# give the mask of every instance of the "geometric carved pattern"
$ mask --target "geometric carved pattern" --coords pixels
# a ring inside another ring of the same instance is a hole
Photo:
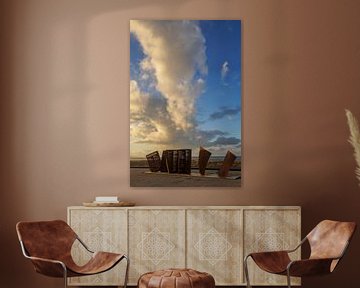
[[[83,240],[86,245],[90,247],[95,251],[111,251],[111,248],[115,246],[114,245],[111,241],[111,231],[109,231],[105,232],[101,231],[99,227],[96,227],[93,231],[89,232],[85,232]]]
[[[242,283],[242,260],[243,256],[242,251],[242,237],[243,233],[242,226],[242,209],[195,209],[187,211],[187,266],[200,271],[205,271],[213,275],[217,285],[237,285]]]
[[[284,247],[289,247],[289,245],[285,242],[284,237],[284,233],[282,232],[276,232],[271,228],[269,228],[269,229],[262,233],[255,233],[256,237],[255,241],[253,245],[253,251],[277,251],[287,249]]]
[[[233,247],[228,240],[227,242],[227,233],[219,233],[215,228],[211,228],[208,232],[204,233],[200,233],[200,238],[198,242],[193,246],[199,253],[199,259],[208,261],[211,265],[215,265],[218,261],[223,260],[227,260],[227,255],[228,251]]]
[[[129,254],[131,262],[129,278],[130,283],[136,283],[140,275],[146,272],[151,271],[168,268],[185,268],[185,210],[176,209],[148,209],[139,209],[129,210],[128,215],[132,224],[129,228]]]
[[[69,210],[68,219],[70,225],[88,247],[93,251],[103,251],[119,253],[127,253],[127,219],[126,210],[108,209],[97,208],[83,209]],[[125,261],[122,261],[111,270],[104,273],[83,277],[75,277],[69,278],[68,283],[71,285],[94,285],[98,286],[117,285],[123,283],[125,267]],[[76,264],[83,265],[90,259],[90,254],[76,241],[72,248],[72,255]]]
[[[243,257],[249,253],[267,250],[281,250],[295,247],[300,241],[300,225],[301,211],[299,207],[256,207],[245,206],[223,207],[153,207],[118,208],[98,208],[68,207],[68,223],[91,250],[99,250],[113,252],[125,253],[129,255],[131,262],[129,273],[129,285],[136,285],[139,276],[145,272],[169,268],[182,268],[186,267],[208,272],[214,276],[217,285],[222,286],[229,285],[233,286],[246,284],[243,273]],[[118,286],[122,284],[125,270],[125,261],[121,261],[117,266],[107,272],[91,276],[69,278],[69,285],[84,286]],[[259,269],[250,258],[248,262],[251,285],[273,285],[277,286],[286,284],[286,277],[266,273]],[[72,248],[72,255],[76,263],[80,265],[86,263],[89,258],[89,253],[76,241]],[[301,283],[298,278],[293,278],[292,283],[297,286]],[[296,254],[290,258],[295,259],[300,258],[300,248]]]
[[[142,241],[138,244],[138,248],[141,249],[142,256],[142,260],[149,260],[156,264],[163,260],[169,260],[170,252],[174,249],[175,245],[170,241],[170,233],[162,232],[157,228],[154,228],[151,232],[147,233],[148,232],[142,232]]]
[[[300,211],[297,209],[268,209],[250,209],[244,211],[244,227],[245,231],[244,240],[245,255],[252,252],[284,250],[293,248],[300,242]],[[250,281],[254,285],[281,285],[286,284],[286,277],[267,273],[262,270],[251,260],[248,260]],[[294,259],[300,259],[300,248],[297,252],[290,256]],[[301,284],[299,278],[292,278],[291,282],[295,285]]]

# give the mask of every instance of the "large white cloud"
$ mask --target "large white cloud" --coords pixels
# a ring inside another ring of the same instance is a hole
[[[166,109],[171,120],[176,130],[188,131],[194,128],[195,124],[195,106],[196,98],[201,94],[204,84],[203,77],[207,74],[207,70],[205,48],[205,40],[196,21],[163,21],[141,20],[131,20],[130,25],[130,30],[137,38],[142,47],[146,57],[142,62],[140,66],[146,73],[152,73],[156,82],[156,88],[167,100]]]

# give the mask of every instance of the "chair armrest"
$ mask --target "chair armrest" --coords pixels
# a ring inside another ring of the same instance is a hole
[[[39,257],[27,256],[25,257],[33,261],[47,262],[55,264],[60,264],[62,266],[66,267],[64,263],[62,261],[51,259],[43,258]]]
[[[58,260],[42,258],[29,255],[26,250],[23,242],[21,240],[20,243],[22,251],[22,252],[25,258],[30,259],[34,266],[36,272],[49,276],[54,277],[63,277],[67,275],[67,270],[66,265],[62,262]]]
[[[289,250],[284,250],[289,253],[290,253],[294,252],[304,244],[307,240],[306,236],[305,238],[303,238],[299,244],[294,248]]]
[[[34,266],[36,272],[40,273],[41,274],[53,277],[63,277],[67,275],[67,270],[66,266],[62,261],[30,256],[24,256],[29,259],[30,259]]]
[[[96,253],[90,249],[79,237],[80,236],[76,235],[76,238],[88,252],[92,253]]]
[[[339,258],[319,258],[317,259],[307,259],[291,261],[287,266],[287,270],[290,276],[297,276],[297,277],[317,275],[328,274],[332,272],[332,265],[333,261],[337,262]]]
[[[273,256],[288,255],[288,251],[286,250],[281,250],[277,251],[271,251],[257,252],[253,252],[248,254],[247,257],[250,257],[255,258],[261,256],[269,257]]]

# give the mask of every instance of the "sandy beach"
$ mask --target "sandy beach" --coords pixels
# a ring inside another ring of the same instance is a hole
[[[192,176],[188,175],[173,174],[161,173],[149,173],[149,168],[130,168],[130,186],[133,187],[240,187],[241,179],[229,179],[219,178],[214,175],[218,171],[214,170],[207,170],[205,174],[213,174],[213,177],[208,177],[198,176],[198,170],[192,170]],[[241,171],[230,171],[229,176],[240,176]]]

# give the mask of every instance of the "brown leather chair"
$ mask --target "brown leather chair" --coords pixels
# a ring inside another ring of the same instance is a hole
[[[263,270],[270,273],[282,275],[286,275],[289,288],[291,287],[290,276],[299,277],[321,275],[328,274],[334,271],[335,268],[343,256],[356,229],[356,223],[352,222],[341,222],[328,220],[324,220],[317,225],[301,242],[297,247],[291,250],[281,251],[275,251],[251,253],[244,258],[244,269],[247,287],[251,287],[248,273],[247,260],[250,256],[258,266]],[[292,261],[288,253],[294,252],[308,240],[311,249],[311,253],[309,259],[305,259]]]
[[[64,278],[64,284],[67,288],[67,277],[71,277],[86,276],[101,273],[111,269],[123,259],[127,261],[126,271],[124,284],[124,288],[126,288],[128,276],[129,258],[124,254],[120,254],[105,252],[94,252],[89,249],[67,223],[61,220],[55,220],[53,221],[27,222],[21,222],[17,223],[16,228],[22,251],[25,257],[31,260],[36,272],[40,273],[47,276],[54,277]],[[74,261],[71,255],[71,249],[73,244],[77,239],[92,256],[88,262],[82,266],[78,266]]]

